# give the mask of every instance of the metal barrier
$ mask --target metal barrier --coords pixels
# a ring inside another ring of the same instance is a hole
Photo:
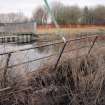
[[[38,49],[39,48],[46,47],[59,44],[63,44],[65,42],[62,41],[58,41],[60,42],[56,42],[49,44],[47,44],[39,46],[28,48],[26,48],[18,50],[8,52],[0,53],[0,56],[9,54],[10,52],[12,54],[13,53],[25,51],[33,49]],[[73,39],[67,40],[67,43],[76,41],[83,40],[89,38],[99,37],[101,35],[91,35],[93,36],[90,35],[86,36],[84,38],[84,36],[80,38]]]
[[[5,81],[6,81],[6,76],[5,78],[8,69],[22,65],[29,63],[30,63],[44,59],[49,58],[56,55],[59,55],[58,59],[55,65],[55,69],[54,67],[55,70],[57,66],[62,55],[62,53],[68,53],[68,52],[77,50],[77,48],[74,48],[76,49],[71,49],[64,51],[64,49],[66,45],[64,45],[62,51],[59,53],[60,52],[52,54],[51,55],[36,59],[27,61],[25,62],[23,62],[19,64],[9,66],[9,64],[8,66],[11,57],[13,53],[21,52],[30,50],[35,49],[46,47],[50,46],[55,45],[63,44],[65,42],[62,41],[58,41],[60,42],[50,43],[52,44],[47,44],[39,46],[28,48],[18,50],[2,53],[1,52],[0,56],[7,55],[8,55],[5,66],[6,67],[0,68],[0,70],[4,70],[3,77],[3,81]],[[79,49],[85,48],[89,47],[89,51],[88,51],[87,55],[90,54],[91,51],[95,44],[95,42],[96,42],[98,37],[100,37],[100,35],[91,35],[93,36],[89,35],[88,36],[74,39],[68,40],[67,43],[71,43],[72,42],[84,40],[88,38],[89,39],[94,38],[94,39],[91,46],[87,45],[89,46],[83,46],[78,48]],[[6,86],[5,82],[4,82],[3,86],[4,90],[3,89],[1,90],[5,91]]]

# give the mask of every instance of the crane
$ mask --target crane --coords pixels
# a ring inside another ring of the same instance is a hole
[[[68,41],[66,39],[63,32],[60,30],[60,27],[55,18],[52,12],[47,0],[44,0],[44,2],[46,6],[48,12],[51,17],[52,20],[56,27],[58,31],[57,35],[61,35],[60,36],[64,42],[64,44],[62,48],[56,63],[54,69],[55,71],[57,67],[61,57],[62,57],[62,55],[66,46]]]

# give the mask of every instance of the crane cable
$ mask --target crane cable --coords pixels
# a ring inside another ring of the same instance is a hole
[[[63,33],[61,32],[60,27],[55,18],[53,14],[52,13],[51,9],[47,1],[48,0],[44,0],[44,2],[46,6],[48,12],[51,17],[52,20],[54,24],[58,30],[58,36],[60,34],[61,37],[65,44],[67,42],[66,38],[65,38]]]

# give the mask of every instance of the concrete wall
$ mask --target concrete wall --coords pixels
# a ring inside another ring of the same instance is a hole
[[[0,26],[0,32],[11,32],[15,33],[20,32],[31,32],[35,33],[36,31],[36,23],[30,22],[26,23],[7,23],[3,26]]]

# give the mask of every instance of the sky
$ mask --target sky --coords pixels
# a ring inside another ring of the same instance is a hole
[[[26,16],[31,17],[32,15],[32,13],[38,6],[43,5],[44,5],[44,1],[42,0],[0,0],[0,13],[4,13],[17,12],[23,12]],[[64,3],[66,5],[77,5],[82,7],[85,6],[90,6],[101,5],[105,5],[105,0],[48,0],[49,4],[51,4],[51,3],[56,1]]]

